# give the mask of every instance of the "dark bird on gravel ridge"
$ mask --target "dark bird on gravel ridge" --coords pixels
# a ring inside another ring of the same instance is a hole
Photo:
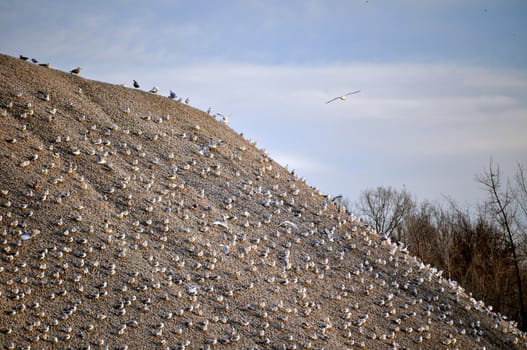
[[[177,96],[171,89],[168,97],[171,99],[176,99],[177,97]]]
[[[29,57],[21,55],[19,55],[19,58],[22,60],[26,61],[30,58]]]
[[[49,94],[44,91],[40,90],[38,92],[38,97],[43,100],[46,101],[50,101],[50,97]]]
[[[79,74],[81,70],[81,67],[77,67],[77,68],[71,70],[70,73],[77,74]]]
[[[133,84],[134,88],[139,88],[140,86],[136,80],[133,80]]]
[[[34,63],[38,63],[38,60],[34,58],[33,58],[30,60]]]
[[[46,67],[46,68],[50,68],[50,63],[40,63],[39,66]]]

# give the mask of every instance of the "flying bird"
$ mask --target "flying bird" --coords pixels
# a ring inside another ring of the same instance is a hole
[[[133,80],[133,84],[134,88],[139,88],[140,87],[139,83],[135,80]]]
[[[176,93],[171,90],[170,91],[169,96],[167,96],[171,99],[176,99],[177,97]]]
[[[81,70],[81,67],[79,67],[72,69],[70,72],[70,73],[75,74],[79,74]]]
[[[345,101],[347,98],[347,96],[359,93],[361,91],[359,90],[355,90],[357,91],[350,92],[345,94],[341,96],[336,97],[326,102],[326,104],[330,103],[336,100],[340,100]]]

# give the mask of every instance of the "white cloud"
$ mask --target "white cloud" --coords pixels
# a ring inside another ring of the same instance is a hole
[[[523,149],[527,151],[527,138],[522,136],[527,127],[527,89],[518,89],[523,83],[527,88],[527,73],[519,71],[446,65],[399,64],[391,65],[358,64],[314,66],[274,66],[226,63],[208,63],[210,64],[173,67],[147,67],[124,79],[122,72],[113,79],[111,73],[98,79],[129,83],[133,79],[144,78],[143,85],[146,89],[156,85],[166,92],[171,89],[183,97],[190,96],[193,105],[205,110],[211,106],[215,112],[232,114],[231,122],[236,130],[243,132],[260,143],[277,150],[280,145],[302,144],[306,157],[314,157],[312,149],[320,147],[321,139],[331,150],[338,150],[340,139],[350,135],[354,140],[372,144],[371,148],[389,154],[441,155],[485,152],[489,153]],[[361,93],[350,97],[347,101],[336,101],[328,105],[324,103],[330,98],[354,89],[362,89]],[[287,136],[276,140],[278,134]]]
[[[279,150],[272,153],[271,157],[280,164],[286,167],[290,170],[295,170],[299,169],[303,172],[318,173],[324,174],[330,169],[329,165],[322,162],[318,162],[303,153],[285,152]]]

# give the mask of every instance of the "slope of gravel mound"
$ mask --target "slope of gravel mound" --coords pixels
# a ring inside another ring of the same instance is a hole
[[[441,277],[441,273],[406,253],[404,249],[371,231],[333,201],[272,160],[269,155],[210,115],[182,103],[135,89],[98,82],[0,55],[0,347],[7,349],[353,349],[496,349],[525,347],[526,337],[511,323],[465,293],[458,285]]]

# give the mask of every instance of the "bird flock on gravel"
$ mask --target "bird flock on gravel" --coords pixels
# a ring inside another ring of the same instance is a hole
[[[169,90],[168,98],[174,100],[181,103],[190,104],[190,98],[188,97],[183,100],[183,97],[178,97],[174,91]],[[230,119],[230,115],[228,116],[224,115],[220,113],[216,113],[213,117],[219,117],[224,123],[228,123]],[[31,62],[47,68],[51,67],[49,63],[38,63],[38,60],[32,57]],[[81,67],[77,67],[69,71],[70,73],[78,75],[82,69]],[[160,90],[154,85],[148,92],[152,94],[157,94]],[[132,86],[137,89],[140,89],[140,85],[135,78],[132,82]],[[29,61],[29,56],[19,55],[19,59],[25,61]],[[212,116],[210,107],[209,108],[207,113]]]
[[[85,93],[79,86],[66,97],[53,97],[37,85],[26,91],[11,91],[0,103],[0,117],[17,123],[4,141],[6,166],[39,176],[19,189],[0,188],[0,259],[0,321],[0,342],[5,349],[63,348],[128,350],[138,338],[158,349],[323,349],[337,341],[343,350],[372,348],[403,349],[400,343],[427,348],[432,341],[443,349],[456,349],[469,342],[478,350],[491,328],[503,336],[499,341],[503,347],[527,347],[527,336],[489,306],[471,297],[460,285],[442,276],[442,272],[409,255],[403,246],[377,234],[333,200],[273,162],[267,152],[258,150],[250,140],[228,142],[212,136],[199,124],[177,126],[170,114],[151,114],[134,107],[114,106],[114,119],[96,119],[73,109],[77,98]],[[91,223],[84,218],[93,209],[84,195],[98,186],[98,203],[114,203],[119,211]],[[26,143],[30,130],[43,121],[54,133],[34,144]],[[54,232],[54,241],[44,242],[44,247],[28,257],[24,249],[38,240],[46,230]],[[57,208],[47,227],[31,227],[41,208]],[[100,174],[110,174],[107,182],[79,172],[75,164],[81,160]],[[169,139],[176,140],[186,152],[154,153]],[[79,130],[51,128],[60,119],[78,122]],[[250,170],[236,165],[253,156]],[[205,124],[213,112],[198,114]],[[231,271],[221,270],[226,263],[239,267]],[[147,268],[137,269],[137,261],[144,261]],[[27,323],[9,322],[25,316]],[[217,112],[224,121],[229,117]],[[483,321],[472,319],[477,314]],[[208,192],[213,184],[215,193]]]

